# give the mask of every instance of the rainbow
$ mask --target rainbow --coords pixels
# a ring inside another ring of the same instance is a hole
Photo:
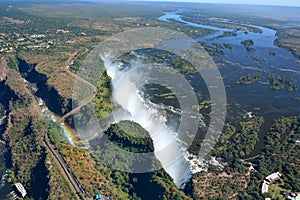
[[[61,117],[51,112],[46,106],[44,101],[40,98],[39,97],[40,107],[46,118],[50,120],[55,123],[59,123],[60,127],[63,131],[64,136],[65,136],[71,145],[75,146],[75,145],[80,139],[74,129],[73,129],[63,122],[63,121]]]
[[[63,131],[64,136],[66,137],[68,141],[71,145],[75,146],[75,145],[79,140],[80,142],[80,139],[77,134],[76,131],[69,126],[63,122],[60,122],[61,120],[60,116],[58,116],[52,113],[48,110],[47,110],[50,115],[52,121],[56,123],[60,123],[59,124]]]
[[[71,145],[75,146],[75,145],[80,139],[74,129],[73,129],[64,123],[60,123],[60,125],[63,130],[64,135],[67,139]]]

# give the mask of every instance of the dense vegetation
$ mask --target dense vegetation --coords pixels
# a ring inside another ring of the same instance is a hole
[[[294,78],[281,75],[272,73],[268,73],[267,78],[268,89],[273,90],[282,90],[284,89],[289,92],[297,91],[298,89],[298,84],[296,79]],[[248,85],[261,80],[262,79],[262,75],[260,74],[250,74],[243,76],[235,83],[239,84],[243,84]],[[294,100],[297,100],[297,98],[294,98]]]
[[[272,73],[268,74],[268,81],[267,81],[270,85],[269,84],[269,89],[274,90],[280,90],[285,88],[286,90],[290,92],[290,91],[294,91],[298,90],[298,86],[297,81],[295,78],[291,78],[284,76],[276,74],[270,74]]]
[[[228,44],[223,44],[223,46],[221,44],[215,43],[214,44],[216,45],[212,46],[211,46],[203,42],[198,42],[208,53],[212,58],[214,58],[218,56],[219,55],[224,55],[224,51],[222,50],[224,45],[225,49],[226,48],[230,50],[232,50],[232,47]]]
[[[254,149],[255,145],[258,140],[258,135],[261,126],[264,121],[263,117],[255,116],[254,117],[246,121],[240,122],[241,130],[237,132],[236,132],[235,128],[234,128],[230,126],[226,129],[225,136],[222,136],[219,144],[217,148],[212,152],[214,152],[213,154],[222,158],[225,160],[231,160],[239,158],[243,158],[250,154]]]
[[[12,55],[8,55],[7,58],[7,66],[11,69],[18,71],[18,67],[19,63],[17,58],[13,53]]]
[[[109,76],[108,76],[106,72],[104,72],[100,78],[100,79],[98,82],[97,89],[98,87],[98,92],[95,97],[94,104],[95,102],[95,112],[97,117],[101,120],[106,120],[110,118],[112,109],[116,106],[114,104],[112,101],[112,91],[111,80]]]
[[[255,52],[255,49],[253,48],[254,44],[254,41],[250,39],[246,40],[245,40],[241,42],[242,46],[243,44],[244,46],[245,47],[247,51],[251,52]]]
[[[51,139],[55,144],[72,170],[82,186],[84,187],[86,192],[91,196],[98,193],[102,194],[113,199],[189,199],[184,193],[178,190],[169,176],[164,170],[146,173],[136,174],[114,170],[106,165],[102,153],[107,146],[105,145],[94,152],[91,157],[88,151],[83,149],[81,150],[66,143],[66,138],[63,137],[62,130],[58,127],[54,125],[50,133],[51,133]],[[142,127],[135,123],[128,121],[123,121],[119,123],[111,125],[105,133],[105,134],[113,144],[125,151],[138,152],[153,152],[153,144],[148,134]],[[117,162],[123,162],[121,161],[131,159],[127,157],[122,157],[122,154],[113,154],[116,152],[112,152],[109,156],[107,151],[104,156],[109,157]],[[99,145],[102,141],[94,141],[93,145]],[[160,164],[158,162],[153,160],[156,164]]]
[[[261,74],[250,74],[245,76],[244,76],[240,78],[237,82],[237,84],[247,84],[245,85],[249,84],[253,84],[255,82],[260,80],[261,78]]]
[[[231,48],[230,44],[226,43],[223,43],[223,46],[226,48],[230,50],[232,50],[232,46]]]
[[[254,173],[249,184],[249,188],[245,191],[244,196],[248,199],[263,199],[263,196],[259,194],[260,187],[263,179],[268,175],[277,171],[281,172],[283,176],[279,182],[273,184],[277,185],[277,192],[276,198],[281,199],[283,198],[282,194],[290,192],[300,191],[300,185],[299,180],[300,176],[299,159],[300,145],[296,141],[300,139],[299,131],[300,125],[300,117],[289,117],[287,118],[281,118],[275,121],[273,126],[266,136],[264,140],[266,145],[261,155],[253,161],[256,167],[255,167],[257,171]],[[271,197],[274,195],[270,192],[267,196]]]
[[[225,32],[221,35],[214,37],[209,40],[212,40],[219,39],[227,37],[232,37],[237,36],[237,33],[235,32],[227,31],[223,31]]]
[[[139,50],[135,53],[142,55],[144,55],[143,61],[147,63],[159,64],[163,64],[166,66],[176,70],[176,72],[177,72],[184,75],[191,74],[197,72],[197,69],[190,63],[185,59],[171,52],[163,50],[155,49],[141,49],[143,50]],[[118,58],[118,61],[123,62],[125,66],[129,64],[133,60],[138,58],[136,56],[129,53],[126,53]],[[170,70],[170,73],[176,73],[172,70]],[[199,62],[205,62],[205,60],[201,61]]]
[[[49,194],[49,184],[48,186],[49,178],[49,172],[46,166],[46,151],[42,144],[43,130],[45,130],[45,122],[38,111],[33,97],[23,83],[23,81],[19,74],[14,70],[8,70],[7,78],[3,81],[10,87],[1,94],[9,98],[2,98],[1,104],[3,104],[8,112],[7,125],[3,137],[10,149],[10,161],[12,162],[9,170],[9,182],[12,183],[21,182],[25,187],[28,192],[28,197],[25,199],[47,199]]]
[[[193,195],[194,199],[200,199],[208,196],[212,199],[263,199],[270,196],[273,199],[284,199],[286,194],[300,190],[299,177],[300,179],[299,157],[300,147],[299,143],[300,135],[300,116],[292,117],[282,118],[275,120],[271,128],[267,133],[264,139],[265,146],[260,154],[248,161],[241,159],[242,155],[237,155],[233,160],[227,163],[223,169],[217,168],[213,168],[206,172],[202,172],[194,175],[193,182],[195,189]],[[219,139],[219,144],[225,144],[232,145],[233,141],[241,141],[235,138],[236,128],[231,125],[227,125],[226,129]],[[282,175],[281,179],[271,184],[269,188],[269,193],[262,195],[261,192],[262,183],[266,176],[275,172],[280,172]],[[263,120],[258,117],[252,121],[258,124]],[[248,126],[249,121],[243,123],[242,127]],[[255,130],[253,126],[249,134]],[[251,136],[245,136],[246,141]],[[218,146],[217,150],[224,150]],[[249,144],[243,144],[245,147]],[[214,151],[213,155],[218,153]],[[227,155],[226,154],[220,154],[218,155]]]
[[[136,124],[125,121],[121,121],[120,123],[111,125],[111,126],[105,133],[110,141],[115,145],[116,145],[125,150],[128,151],[136,153],[143,153],[154,152],[154,149],[151,138],[149,136],[146,131]]]

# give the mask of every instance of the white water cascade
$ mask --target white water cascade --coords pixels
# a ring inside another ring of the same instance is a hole
[[[161,163],[166,172],[173,178],[174,182],[178,188],[183,189],[191,177],[191,172],[189,164],[184,155],[177,141],[176,133],[169,128],[166,124],[166,118],[162,111],[148,102],[141,93],[139,86],[136,85],[137,80],[143,79],[143,74],[135,71],[134,72],[121,68],[121,64],[113,63],[111,65],[111,56],[107,55],[101,55],[105,65],[107,73],[112,79],[113,93],[113,100],[124,110],[114,115],[114,121],[115,123],[121,120],[132,120],[141,125],[144,129],[148,131],[153,141],[155,152],[154,151],[155,156]],[[131,64],[131,69],[139,66],[138,62]]]

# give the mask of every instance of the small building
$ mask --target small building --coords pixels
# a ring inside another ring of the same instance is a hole
[[[96,194],[95,199],[96,200],[102,199],[102,195],[100,194]]]
[[[269,185],[270,184],[266,181],[264,181],[262,187],[261,193],[263,194],[268,193]]]
[[[294,200],[300,200],[300,193],[290,193],[287,195],[287,199]]]
[[[275,172],[277,173],[274,173],[266,177],[266,181],[269,181],[270,183],[276,180],[280,179],[281,175],[279,172]]]
[[[277,173],[274,173],[266,177],[262,185],[261,192],[262,194],[267,193],[268,193],[269,185],[273,182],[279,179],[280,179],[281,175],[279,172],[275,172]]]
[[[18,192],[21,194],[22,198],[24,198],[27,194],[26,190],[25,189],[22,184],[18,182],[18,183],[15,184],[15,186]]]
[[[248,118],[252,119],[254,116],[252,112],[248,112],[245,114],[249,117]]]

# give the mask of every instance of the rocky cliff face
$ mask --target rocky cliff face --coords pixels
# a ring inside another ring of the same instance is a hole
[[[45,149],[42,144],[43,135],[42,126],[45,122],[39,109],[38,103],[24,81],[17,69],[17,67],[15,68],[8,67],[6,60],[8,56],[5,55],[0,58],[0,108],[1,112],[7,115],[6,122],[2,127],[3,132],[1,135],[1,139],[5,141],[8,148],[7,160],[11,182],[21,182],[25,187],[28,192],[28,199],[47,199],[48,193],[48,170],[45,163],[46,153]],[[4,114],[0,114],[1,117]]]
[[[8,71],[6,62],[5,58],[1,58],[0,61],[0,82],[4,81],[7,77],[7,71]]]
[[[6,62],[6,60],[3,56],[0,60],[0,98],[0,104],[6,108],[4,109],[8,109],[9,103],[11,101],[13,101],[17,99],[17,95],[16,94],[7,83],[8,75],[8,70],[9,72]]]
[[[19,59],[19,71],[23,78],[25,78],[28,82],[36,85],[37,89],[37,91],[35,95],[43,99],[49,109],[53,112],[61,116],[65,114],[71,110],[72,108],[72,100],[61,96],[55,87],[49,84],[48,79],[46,75],[37,71],[36,68],[36,64],[31,64],[26,62],[25,60]]]

